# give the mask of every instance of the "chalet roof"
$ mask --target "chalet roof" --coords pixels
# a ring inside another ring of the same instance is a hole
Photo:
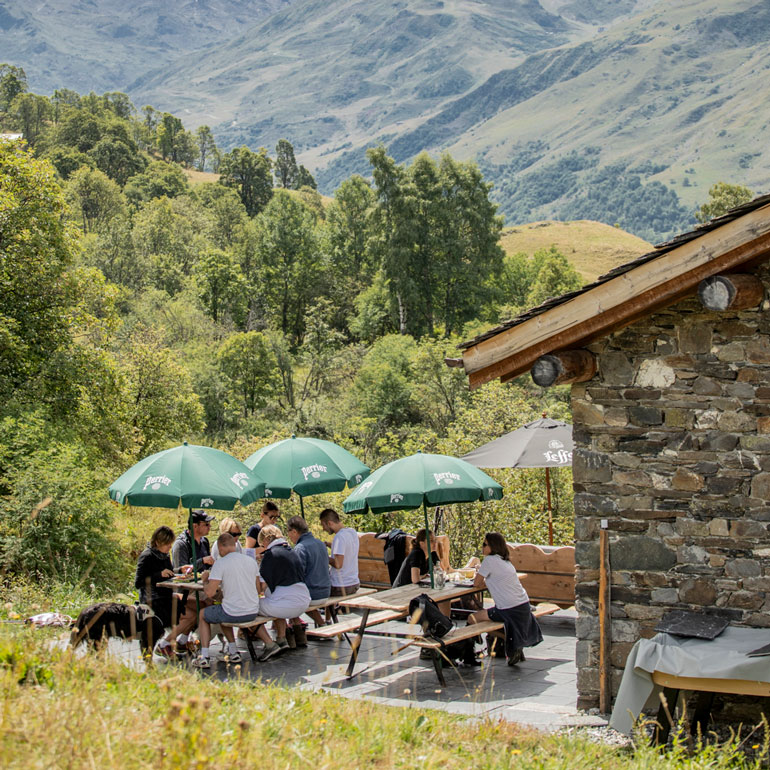
[[[542,355],[585,343],[609,333],[692,292],[703,278],[722,272],[727,268],[733,270],[770,251],[770,194],[762,195],[662,244],[657,245],[654,250],[615,268],[578,290],[553,298],[461,344],[464,370],[469,374],[472,388],[498,377],[506,381],[529,369],[533,362]],[[631,276],[642,271],[655,274],[636,287],[647,296],[617,290],[618,284],[633,284]],[[666,270],[644,267],[664,261]],[[574,328],[572,333],[566,333],[570,327],[578,327],[590,320],[585,329]],[[524,333],[524,326],[531,327],[534,335]],[[550,323],[558,316],[562,323]]]

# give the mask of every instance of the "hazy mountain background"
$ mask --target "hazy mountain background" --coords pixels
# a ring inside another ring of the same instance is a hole
[[[694,207],[706,199],[709,186],[719,180],[746,185],[756,191],[767,190],[770,160],[764,137],[768,120],[770,4],[756,0],[681,0],[675,3],[650,0],[411,0],[371,2],[309,0],[246,2],[232,0],[120,3],[115,0],[29,2],[0,0],[0,59],[24,66],[32,89],[44,92],[54,87],[126,91],[137,105],[148,103],[182,116],[188,128],[208,123],[222,145],[274,146],[278,138],[287,137],[327,194],[352,172],[369,173],[364,148],[382,142],[399,162],[424,150],[478,160],[509,223],[551,219],[593,219],[620,226],[650,241],[690,227]]]

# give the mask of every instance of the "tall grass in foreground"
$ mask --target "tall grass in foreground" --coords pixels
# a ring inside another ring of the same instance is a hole
[[[257,684],[237,678],[222,682],[175,667],[136,673],[101,654],[92,653],[77,659],[70,651],[50,649],[53,634],[0,625],[0,763],[6,770],[44,768],[169,768],[299,768],[315,770],[326,768],[561,768],[593,770],[600,768],[707,768],[760,767],[760,760],[748,761],[731,745],[708,749],[689,757],[680,749],[664,755],[644,745],[634,752],[591,742],[576,735],[546,735],[501,722],[469,719],[423,709],[390,707],[328,695]]]

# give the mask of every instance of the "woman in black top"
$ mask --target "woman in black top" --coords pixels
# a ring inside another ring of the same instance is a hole
[[[278,506],[273,502],[268,500],[263,504],[260,522],[254,524],[248,529],[244,547],[257,549],[258,545],[258,536],[261,529],[266,526],[275,525],[280,516],[280,512]]]
[[[266,586],[264,598],[260,599],[260,615],[275,617],[276,642],[282,647],[286,645],[286,619],[297,618],[308,610],[311,601],[309,591],[304,581],[304,573],[298,556],[288,544],[278,527],[268,524],[259,531],[258,544],[265,549],[260,564],[260,581]]]
[[[393,588],[420,582],[419,581],[429,573],[427,553],[427,537],[425,529],[420,529],[416,534],[412,549],[404,560],[397,576],[393,583]],[[433,565],[438,564],[439,558],[435,551],[431,553]]]
[[[171,589],[157,586],[158,582],[171,578],[174,574],[169,554],[175,540],[174,532],[168,526],[161,526],[153,533],[149,544],[140,555],[137,564],[135,579],[135,586],[139,591],[139,601],[150,606],[163,623],[164,627],[173,626],[177,619],[173,618],[174,593]]]

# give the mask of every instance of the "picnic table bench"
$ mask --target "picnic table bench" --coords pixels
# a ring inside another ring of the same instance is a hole
[[[504,628],[504,623],[489,621],[457,627],[452,630],[440,640],[424,636],[422,627],[418,624],[413,624],[394,621],[370,629],[366,632],[375,635],[409,639],[408,643],[402,647],[413,646],[429,650],[439,683],[442,687],[446,686],[443,670],[443,660],[447,658],[443,652],[446,646],[475,637],[481,634],[499,631]]]
[[[411,600],[424,592],[441,607],[448,607],[452,600],[461,596],[479,592],[479,589],[473,586],[455,585],[451,584],[439,589],[429,588],[416,584],[411,584],[390,589],[359,598],[351,597],[340,602],[340,606],[355,608],[363,610],[356,636],[351,643],[351,657],[346,672],[348,679],[352,678],[359,648],[364,635],[371,624],[369,620],[372,610],[377,614],[386,612],[397,613],[397,617],[404,617],[407,613]]]

